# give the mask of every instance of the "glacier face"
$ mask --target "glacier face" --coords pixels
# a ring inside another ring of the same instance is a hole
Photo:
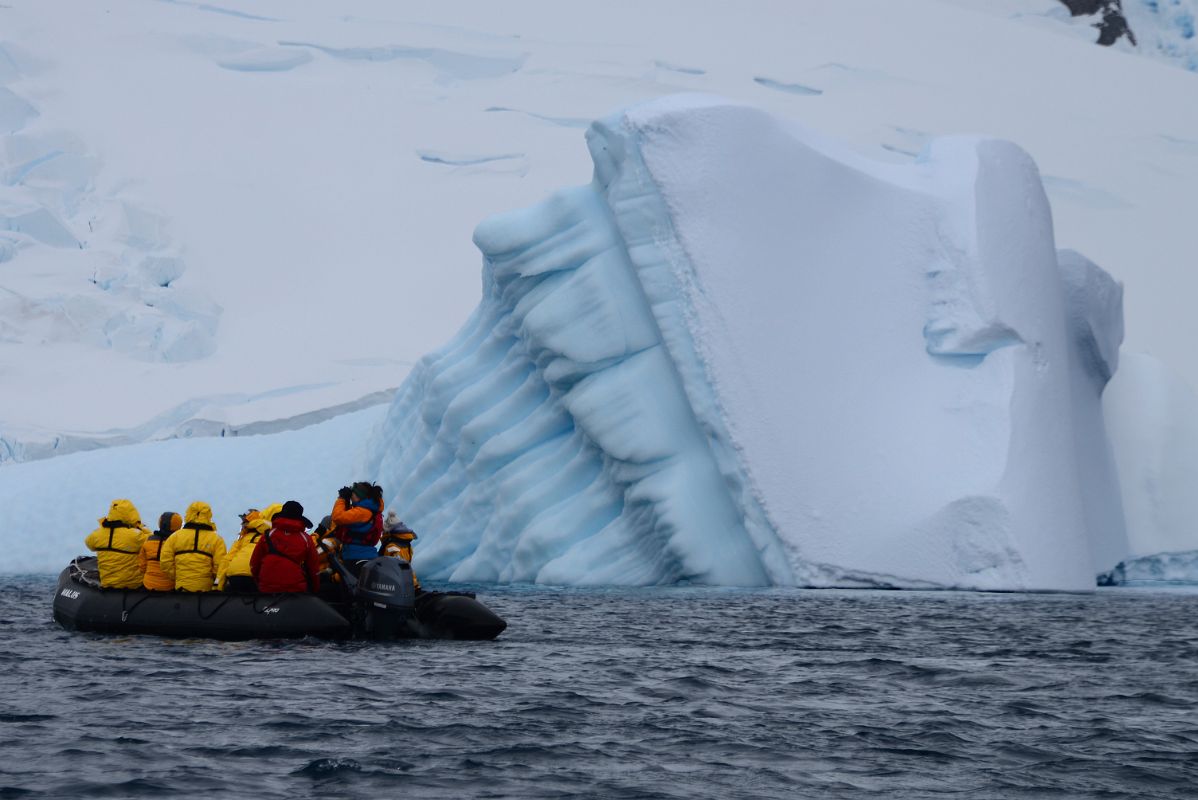
[[[459,580],[642,584],[674,582],[1085,590],[1127,548],[1100,401],[1122,337],[1121,288],[1088,261],[1054,250],[1051,217],[1037,171],[1027,154],[1006,142],[965,138],[935,140],[915,165],[877,164],[763,112],[710,97],[681,95],[634,107],[593,125],[586,135],[596,170],[591,185],[560,192],[538,206],[489,219],[474,234],[484,258],[483,300],[451,344],[424,359],[397,393],[368,466],[421,539],[417,557],[422,574]],[[1088,534],[1087,501],[1110,498],[1098,534]]]
[[[1198,480],[1198,396],[1182,377],[1154,357],[1139,353],[1125,353],[1118,373],[1110,383],[1102,399],[1118,470],[1127,527],[1127,556],[1138,560],[1157,555],[1198,551],[1198,496],[1194,488]],[[1198,568],[1190,572],[1190,579],[1198,582]]]

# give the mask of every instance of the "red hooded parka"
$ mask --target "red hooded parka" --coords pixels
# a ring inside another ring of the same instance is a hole
[[[276,516],[271,530],[259,539],[251,557],[251,571],[260,593],[293,592],[308,592],[319,586],[319,559],[311,538],[305,532],[304,520]]]

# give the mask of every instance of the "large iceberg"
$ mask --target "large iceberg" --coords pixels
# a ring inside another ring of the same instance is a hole
[[[914,165],[877,164],[786,120],[717,98],[689,95],[653,101],[594,123],[586,134],[596,173],[590,185],[559,192],[538,206],[488,219],[474,233],[484,257],[482,302],[459,335],[413,370],[389,410],[368,466],[421,537],[417,557],[422,575],[460,580],[566,583],[950,587],[1003,590],[1087,590],[1126,553],[1126,535],[1100,397],[1114,370],[1122,334],[1121,286],[1083,257],[1055,251],[1050,210],[1033,160],[1011,143],[980,138],[934,140]]]

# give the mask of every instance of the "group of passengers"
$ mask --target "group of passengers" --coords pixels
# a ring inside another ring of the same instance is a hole
[[[138,510],[129,499],[116,499],[96,530],[86,537],[85,545],[96,553],[102,588],[200,592],[215,590],[243,593],[313,592],[328,588],[340,579],[329,559],[335,552],[343,562],[351,565],[383,555],[411,561],[414,533],[392,510],[383,515],[382,488],[366,481],[340,488],[332,510],[314,529],[301,504],[293,500],[243,512],[238,537],[229,549],[214,526],[211,507],[202,501],[191,502],[183,516],[169,510],[160,515],[157,529],[151,532],[142,524]]]

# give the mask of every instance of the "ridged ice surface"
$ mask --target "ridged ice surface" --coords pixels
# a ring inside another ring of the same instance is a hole
[[[718,98],[683,95],[644,104],[595,123],[586,134],[596,172],[592,184],[558,192],[540,205],[487,219],[474,234],[484,258],[482,301],[456,339],[420,363],[396,396],[369,466],[395,506],[420,533],[417,566],[432,577],[506,582],[779,584],[1083,590],[1128,552],[1099,397],[1116,366],[1122,331],[1121,287],[1082,256],[1056,253],[1048,204],[1035,166],[1025,152],[1006,142],[964,138],[933,141],[917,164],[898,166],[871,162],[789,122]]]
[[[475,238],[488,259],[484,304],[451,346],[422,362],[402,390],[388,417],[386,441],[405,444],[385,450],[380,469],[404,514],[422,530],[421,571],[468,580],[610,583],[652,583],[694,579],[724,583],[764,583],[768,577],[705,440],[613,219],[592,187],[557,194],[530,219],[500,218],[480,227]],[[715,549],[707,536],[714,526],[722,531]],[[769,538],[760,546],[777,547]]]

